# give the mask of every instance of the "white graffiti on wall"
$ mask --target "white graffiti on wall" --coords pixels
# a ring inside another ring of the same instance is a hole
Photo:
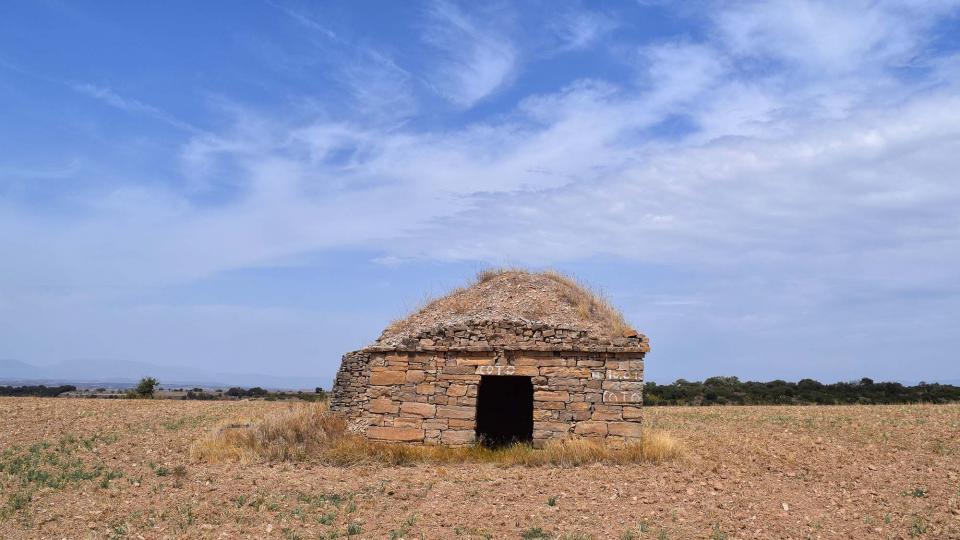
[[[638,381],[643,380],[643,372],[634,370],[618,371],[608,370],[606,374],[606,380]]]
[[[484,375],[512,375],[517,371],[514,365],[487,365],[485,366],[478,366],[477,370],[477,374]]]
[[[612,391],[608,390],[603,392],[603,402],[624,403],[636,403],[642,401],[642,392],[638,391]]]

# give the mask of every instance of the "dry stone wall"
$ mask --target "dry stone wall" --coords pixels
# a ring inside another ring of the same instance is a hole
[[[586,336],[554,328],[521,328],[519,332],[510,325],[491,325],[484,334],[473,329],[443,328],[405,344],[406,350],[395,347],[376,346],[346,355],[334,386],[332,407],[349,415],[352,427],[375,440],[414,443],[464,445],[473,443],[475,436],[478,390],[482,376],[528,376],[533,384],[533,444],[538,447],[551,439],[579,436],[627,439],[639,437],[641,433],[643,357],[648,348],[645,336],[633,335],[616,344],[597,342]],[[523,337],[536,338],[524,343]]]
[[[609,349],[637,349],[645,352],[649,351],[649,342],[647,337],[629,329],[616,336],[595,336],[585,331],[573,328],[556,327],[525,321],[501,320],[497,321],[472,321],[458,324],[442,325],[414,334],[383,338],[371,349],[392,350],[427,350],[495,348],[548,350],[573,349],[605,352]]]
[[[335,380],[331,397],[330,406],[331,410],[337,411],[345,415],[351,420],[358,421],[363,414],[367,400],[367,395],[370,376],[370,355],[363,351],[356,351],[345,354],[341,360],[341,365]]]

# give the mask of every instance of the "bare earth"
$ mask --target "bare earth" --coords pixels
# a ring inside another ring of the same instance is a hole
[[[457,538],[520,538],[538,528],[556,538],[919,538],[960,539],[960,406],[647,408],[646,424],[670,432],[686,444],[685,459],[665,464],[569,468],[500,468],[490,465],[390,467],[378,465],[337,468],[303,464],[202,464],[189,462],[189,443],[227,419],[255,417],[289,407],[283,403],[245,402],[126,401],[0,398],[0,464],[0,538],[335,538]],[[16,468],[32,458],[41,470],[63,472],[65,481],[58,484]]]

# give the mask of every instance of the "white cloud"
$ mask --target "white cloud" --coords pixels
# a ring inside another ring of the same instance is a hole
[[[908,8],[882,3],[851,10],[830,4],[783,2],[776,8],[741,4],[719,13],[710,39],[665,42],[640,48],[636,82],[580,80],[557,92],[528,96],[508,115],[439,131],[319,118],[290,123],[236,107],[234,127],[217,134],[196,134],[183,150],[184,166],[200,184],[228,174],[234,196],[212,206],[174,189],[146,188],[86,194],[75,213],[52,219],[0,198],[0,250],[13,256],[0,269],[0,298],[21,291],[81,291],[106,297],[159,284],[187,282],[237,268],[276,264],[328,249],[361,247],[381,252],[378,261],[389,265],[420,259],[542,264],[607,257],[701,271],[713,277],[694,294],[664,294],[664,298],[697,298],[671,305],[714,309],[700,322],[712,328],[761,335],[802,322],[797,331],[813,341],[853,312],[863,337],[890,331],[924,306],[895,301],[911,291],[927,291],[944,314],[960,311],[960,187],[955,180],[960,150],[960,109],[956,57],[930,52],[924,32],[930,21],[895,27],[890,15]],[[516,52],[450,5],[436,4],[430,40],[449,53],[436,83],[453,102],[468,108],[506,83],[516,68]],[[678,115],[688,119],[693,132],[664,141],[649,132]],[[122,108],[151,115],[151,108],[90,87],[87,92]],[[929,69],[905,79],[891,72],[918,55]],[[773,58],[777,64],[757,69],[748,60]],[[904,314],[869,315],[898,305]],[[937,338],[935,328],[915,328],[916,333]],[[644,320],[651,316],[642,305],[632,311]]]
[[[785,0],[776,2],[744,2],[720,13],[717,26],[725,44],[735,55],[749,57],[770,57],[818,74],[828,73],[834,75],[881,65],[904,64],[911,62],[926,39],[925,32],[936,19],[957,6],[956,2],[867,1],[837,2],[814,0]]]
[[[513,77],[518,61],[518,53],[512,41],[498,28],[489,27],[476,18],[468,15],[451,3],[439,1],[434,3],[429,11],[430,22],[422,37],[440,52],[441,58],[435,72],[429,79],[440,93],[451,102],[463,108],[471,107],[499,89]]]

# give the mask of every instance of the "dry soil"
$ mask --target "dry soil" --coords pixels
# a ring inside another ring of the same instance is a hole
[[[671,463],[570,468],[533,468],[480,465],[394,467],[371,465],[337,468],[302,463],[206,464],[189,462],[190,442],[228,419],[258,417],[290,405],[274,402],[215,402],[2,398],[0,404],[0,538],[536,538],[541,533],[555,539],[818,538],[903,538],[960,539],[960,405],[926,406],[646,408],[646,425],[672,433],[686,445],[686,458]]]

